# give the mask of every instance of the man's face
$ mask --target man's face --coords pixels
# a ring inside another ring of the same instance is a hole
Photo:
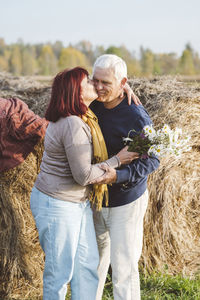
[[[110,102],[119,97],[120,94],[122,90],[122,86],[120,81],[116,79],[113,69],[110,68],[104,69],[97,67],[96,67],[94,72],[93,75],[93,80],[98,96],[97,100],[101,102]]]

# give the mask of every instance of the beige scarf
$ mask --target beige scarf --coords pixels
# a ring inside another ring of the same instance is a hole
[[[101,130],[98,124],[98,120],[95,114],[88,108],[88,110],[85,115],[82,116],[83,121],[90,127],[91,131],[92,138],[93,144],[93,158],[92,162],[93,164],[98,163],[105,161],[108,157],[107,151],[103,135],[102,134]],[[108,204],[108,191],[107,184],[93,184],[93,189],[90,195],[90,199],[91,203],[95,206],[97,210],[101,210],[104,196],[105,194],[105,199],[106,207]]]

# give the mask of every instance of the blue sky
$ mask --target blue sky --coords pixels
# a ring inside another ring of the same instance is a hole
[[[175,52],[180,54],[184,48],[186,43],[190,42],[194,49],[200,53],[200,0],[125,0],[50,0],[0,0],[1,15],[0,22],[0,37],[3,37],[7,43],[16,42],[18,38],[22,38],[25,43],[54,42],[59,39],[66,46],[70,43],[74,44],[82,40],[88,40],[94,45],[102,45],[105,47],[112,45],[118,46],[125,45],[129,50],[138,52],[141,45],[152,50],[157,53],[166,52]]]

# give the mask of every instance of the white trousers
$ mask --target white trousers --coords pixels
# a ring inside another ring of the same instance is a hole
[[[99,212],[93,211],[94,221],[97,239],[100,257],[100,261],[98,269],[99,281],[96,300],[100,300],[102,298],[103,290],[110,262],[112,269],[112,277],[114,300],[140,300],[140,284],[138,266],[138,262],[142,252],[143,236],[143,219],[147,208],[148,200],[148,191],[146,190],[144,194],[139,198],[131,203],[123,206],[110,208],[104,208]]]

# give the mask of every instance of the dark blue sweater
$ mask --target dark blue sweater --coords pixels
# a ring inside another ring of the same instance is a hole
[[[95,101],[89,106],[97,116],[107,147],[109,157],[110,157],[118,153],[124,146],[122,137],[127,137],[128,133],[132,128],[139,132],[146,125],[153,124],[148,114],[142,105],[137,106],[133,103],[129,106],[126,98],[118,105],[111,109],[106,109],[102,102]],[[147,187],[147,176],[159,167],[159,160],[155,157],[144,159],[137,159],[130,164],[121,166],[117,171],[117,182],[111,186],[108,186],[109,192],[109,207],[115,207],[127,204],[139,198],[145,191]]]

